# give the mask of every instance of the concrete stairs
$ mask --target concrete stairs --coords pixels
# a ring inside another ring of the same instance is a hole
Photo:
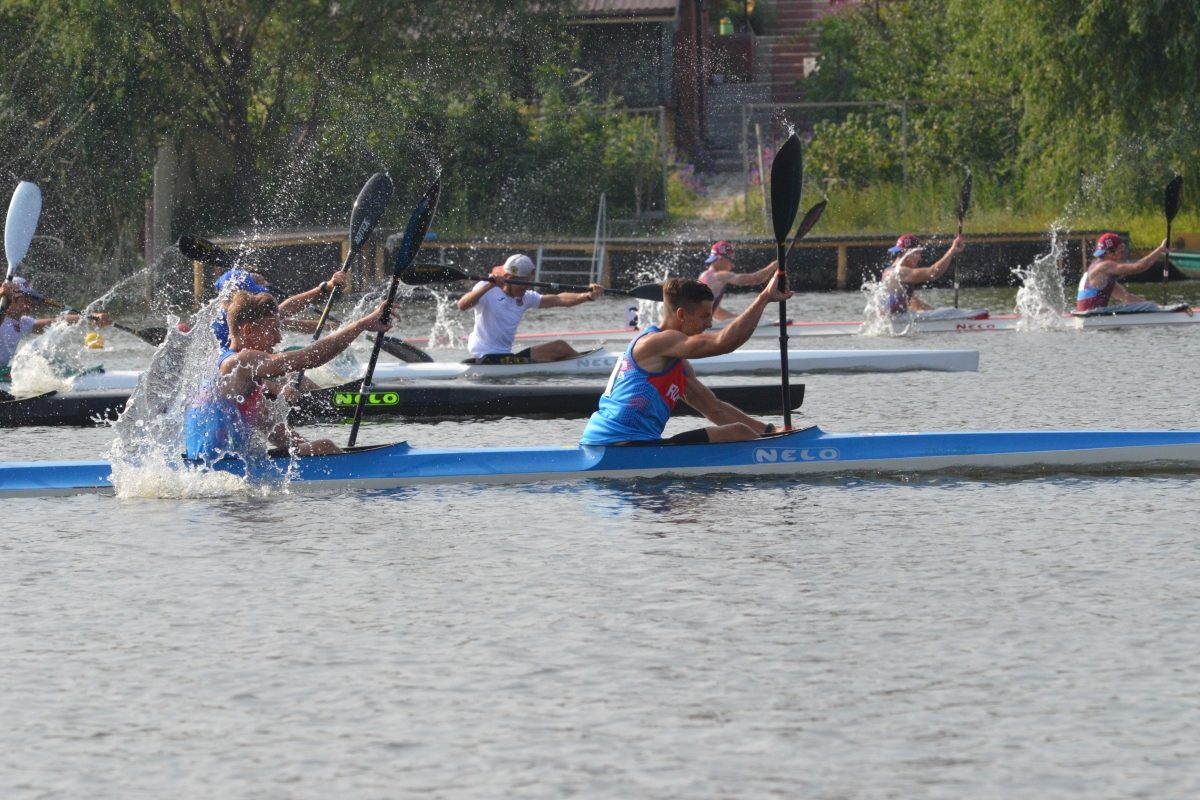
[[[774,21],[771,30],[754,38],[752,81],[747,83],[714,83],[709,88],[704,133],[708,148],[706,169],[716,172],[742,171],[743,167],[743,106],[750,104],[788,103],[803,100],[799,83],[816,62],[814,22],[829,11],[829,0],[758,0],[772,7]],[[764,136],[770,136],[772,121],[770,112],[763,110],[747,115],[746,134],[749,153],[754,154],[754,122],[761,123]]]
[[[716,172],[741,171],[743,167],[742,144],[743,107],[749,104],[763,104],[771,102],[771,84],[764,82],[715,84],[709,87],[708,102],[705,121],[705,135],[708,146],[709,170]],[[759,122],[769,122],[769,114],[765,112],[755,112]],[[749,121],[751,133],[755,118]]]
[[[770,0],[774,15],[774,26],[767,36],[759,37],[756,45],[770,64],[770,80],[772,87],[772,100],[777,103],[796,102],[803,98],[798,84],[815,65],[816,49],[815,22],[828,12],[829,4],[826,0]]]

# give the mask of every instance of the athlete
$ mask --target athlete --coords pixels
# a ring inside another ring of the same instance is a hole
[[[1103,233],[1098,239],[1092,261],[1081,277],[1077,291],[1076,312],[1108,307],[1111,298],[1115,297],[1120,304],[1147,302],[1144,298],[1132,294],[1121,285],[1118,280],[1144,271],[1163,258],[1168,250],[1168,243],[1165,239],[1158,247],[1136,262],[1121,262],[1127,251],[1124,241],[1116,233]]]
[[[713,292],[713,319],[718,322],[733,319],[736,315],[720,307],[729,286],[757,286],[767,282],[776,271],[776,261],[759,270],[751,273],[738,273],[733,271],[735,266],[733,259],[735,252],[733,245],[726,241],[718,241],[712,247],[705,263],[710,266],[698,277],[699,282],[708,286]]]
[[[899,236],[894,247],[889,248],[888,253],[895,257],[891,265],[883,271],[880,280],[886,293],[885,310],[890,315],[931,310],[933,307],[921,300],[914,292],[915,287],[930,283],[942,277],[951,264],[953,256],[965,248],[965,241],[961,235],[956,236],[947,252],[936,262],[928,267],[920,267],[924,248],[918,238],[910,233]]]
[[[11,361],[15,354],[21,339],[27,335],[40,333],[57,319],[64,319],[70,323],[79,322],[80,314],[68,313],[56,318],[35,318],[29,315],[35,301],[42,302],[45,298],[31,286],[25,278],[19,276],[0,284],[0,297],[7,297],[9,302],[5,310],[5,316],[0,322],[0,380],[8,380]],[[112,321],[106,313],[98,313],[90,316],[89,321],[101,327],[112,325]]]
[[[474,327],[468,339],[468,347],[474,363],[538,363],[575,358],[581,355],[564,340],[556,340],[533,346],[514,354],[512,349],[518,327],[525,313],[531,309],[567,308],[598,299],[604,292],[602,285],[591,283],[587,292],[550,294],[545,295],[529,290],[528,281],[534,272],[533,261],[524,255],[514,254],[506,260],[501,270],[494,270],[487,280],[480,281],[457,301],[459,311],[474,310]]]
[[[590,417],[580,441],[586,445],[609,445],[643,441],[658,441],[677,402],[682,399],[714,425],[678,434],[668,441],[687,443],[743,441],[774,431],[774,426],[752,418],[732,405],[718,399],[711,390],[697,379],[688,359],[708,357],[733,352],[751,337],[768,303],[792,297],[792,292],[779,292],[775,276],[744,311],[717,332],[707,332],[712,325],[713,294],[709,287],[695,280],[671,279],[664,284],[663,316],[659,326],[650,326],[631,342],[615,366],[597,411]]]
[[[254,446],[255,434],[264,436],[271,446],[291,448],[298,456],[342,452],[330,439],[307,441],[283,422],[277,423],[269,412],[266,381],[295,371],[317,367],[336,357],[360,334],[366,331],[386,331],[391,325],[380,323],[383,303],[374,312],[299,350],[276,353],[272,349],[281,342],[279,305],[270,294],[238,291],[233,294],[228,310],[230,346],[222,349],[217,361],[217,374],[190,404],[186,412],[186,449],[189,458],[212,460],[228,453],[246,453]]]
[[[315,328],[315,321],[305,320],[290,320],[291,316],[326,294],[346,285],[347,281],[346,273],[338,269],[330,278],[312,289],[290,296],[277,305],[283,325],[289,329],[311,333]],[[239,269],[231,269],[224,273],[215,281],[214,285],[218,292],[239,290],[254,293],[268,293],[272,290],[262,274]],[[228,301],[212,323],[213,332],[224,349],[229,347],[229,330],[227,320]]]

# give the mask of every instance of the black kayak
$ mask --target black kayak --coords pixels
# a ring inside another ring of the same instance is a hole
[[[437,382],[374,387],[365,399],[365,416],[394,416],[424,420],[504,417],[502,416],[576,418],[589,416],[596,408],[604,386],[512,384],[478,384],[460,385],[453,382]],[[88,426],[115,420],[123,409],[130,393],[119,391],[51,392],[26,398],[0,402],[0,427],[43,426]],[[307,394],[292,416],[295,423],[352,417],[358,393],[358,382]],[[718,397],[751,414],[781,413],[780,386],[774,384],[711,386]],[[791,386],[792,408],[798,408],[803,403],[804,385]],[[681,401],[675,413],[696,413]]]

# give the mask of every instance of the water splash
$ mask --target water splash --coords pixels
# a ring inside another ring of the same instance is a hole
[[[428,333],[429,341],[439,347],[454,349],[465,348],[469,330],[466,322],[473,317],[459,311],[456,304],[458,293],[434,287],[429,287],[433,296],[434,308],[434,320]]]
[[[11,362],[12,392],[19,397],[53,391],[69,391],[76,376],[101,368],[99,363],[85,343],[85,335],[92,329],[85,323],[70,323],[59,317],[38,335],[31,337],[18,349]]]
[[[236,453],[248,461],[247,472],[255,475],[253,482],[226,474],[181,467],[181,456],[186,450],[185,415],[189,405],[206,391],[214,377],[220,346],[210,328],[222,308],[223,295],[211,301],[198,311],[188,332],[182,331],[173,317],[167,338],[155,353],[114,427],[115,437],[107,455],[113,466],[113,484],[119,497],[192,497],[286,490],[286,481],[260,481],[259,474],[269,474],[266,438],[257,436],[245,453]],[[267,404],[265,411],[272,424],[285,424],[289,409],[286,401],[281,398]]]
[[[1063,309],[1066,303],[1063,281],[1062,263],[1066,252],[1066,244],[1059,238],[1063,231],[1057,224],[1050,229],[1050,252],[1037,256],[1030,266],[1013,268],[1012,273],[1022,282],[1016,296],[1015,310],[1018,315],[1017,331],[1037,331],[1065,329],[1066,325],[1063,316]]]
[[[913,316],[909,314],[892,315],[888,311],[888,292],[881,279],[865,278],[860,289],[865,298],[863,313],[863,321],[859,335],[870,337],[897,337],[906,336],[911,332]]]

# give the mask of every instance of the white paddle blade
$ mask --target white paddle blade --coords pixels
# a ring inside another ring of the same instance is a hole
[[[37,185],[23,180],[18,185],[12,196],[6,218],[4,243],[5,247],[5,255],[8,263],[7,278],[11,279],[15,272],[16,267],[25,257],[36,230],[42,205],[42,193]]]

